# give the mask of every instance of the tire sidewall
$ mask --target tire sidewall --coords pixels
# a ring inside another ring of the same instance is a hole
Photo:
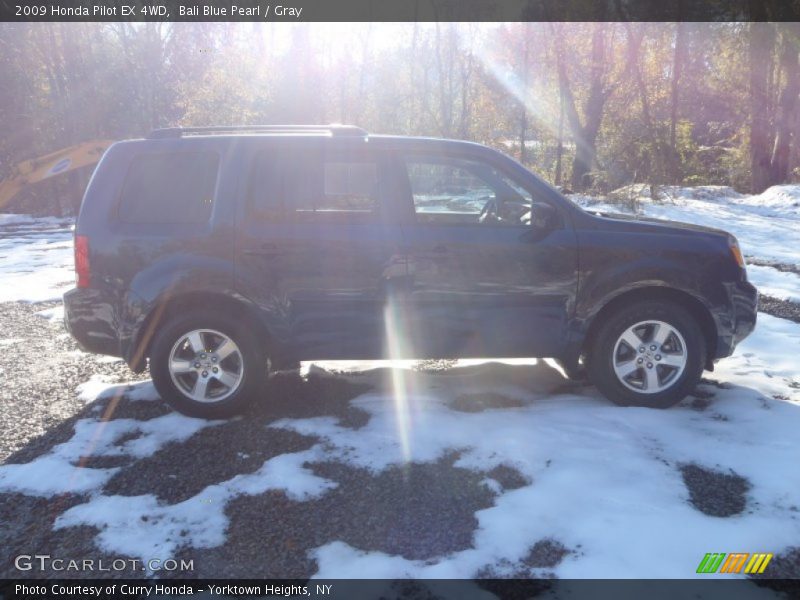
[[[594,340],[589,358],[589,372],[591,380],[600,391],[613,402],[622,406],[638,406],[658,408],[667,408],[676,404],[692,391],[699,381],[706,361],[706,343],[705,338],[696,321],[689,312],[677,305],[660,302],[643,302],[626,306],[612,315],[608,321],[602,325]],[[687,362],[683,372],[675,383],[666,390],[653,394],[640,393],[626,387],[617,377],[613,367],[614,349],[617,341],[625,329],[639,322],[648,320],[658,320],[668,323],[679,331],[686,345]]]
[[[254,334],[228,317],[206,312],[195,312],[188,315],[174,318],[166,323],[154,340],[150,354],[150,371],[155,387],[163,399],[179,412],[188,416],[204,418],[226,418],[242,412],[257,395],[266,375],[266,360],[264,352]],[[172,381],[168,366],[172,349],[180,337],[195,329],[212,329],[220,332],[231,338],[239,348],[242,355],[244,375],[238,389],[230,396],[221,401],[205,403],[194,401],[183,394]]]

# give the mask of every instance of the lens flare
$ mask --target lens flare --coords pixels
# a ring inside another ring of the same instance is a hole
[[[387,356],[391,359],[390,373],[397,430],[404,461],[408,464],[412,458],[412,450],[410,436],[410,432],[412,424],[410,402],[412,387],[413,371],[401,367],[400,360],[414,355],[408,341],[404,336],[404,331],[409,331],[406,327],[409,323],[407,308],[405,304],[389,298],[384,308],[385,339]]]

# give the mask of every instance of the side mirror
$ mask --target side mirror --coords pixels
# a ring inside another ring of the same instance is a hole
[[[558,210],[549,203],[538,201],[533,201],[531,209],[531,225],[534,229],[544,231],[555,229],[560,223]]]

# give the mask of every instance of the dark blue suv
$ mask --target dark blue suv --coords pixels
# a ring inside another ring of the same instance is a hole
[[[123,357],[135,372],[148,366],[160,395],[182,413],[211,418],[233,415],[259,396],[268,369],[300,360],[477,357],[553,357],[570,376],[587,376],[607,397],[618,404],[666,408],[681,400],[718,358],[727,357],[756,324],[757,290],[749,283],[736,238],[722,231],[675,223],[587,213],[509,157],[478,144],[449,140],[373,135],[351,126],[271,126],[156,130],[147,139],[118,142],[106,152],[86,191],[75,232],[77,286],[65,295],[67,327],[85,350]]]

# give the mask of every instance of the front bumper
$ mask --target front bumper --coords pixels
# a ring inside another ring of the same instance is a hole
[[[757,320],[758,298],[758,291],[750,282],[743,280],[728,285],[728,308],[717,317],[718,339],[716,358],[723,358],[731,355],[738,344],[742,341],[754,330]]]

